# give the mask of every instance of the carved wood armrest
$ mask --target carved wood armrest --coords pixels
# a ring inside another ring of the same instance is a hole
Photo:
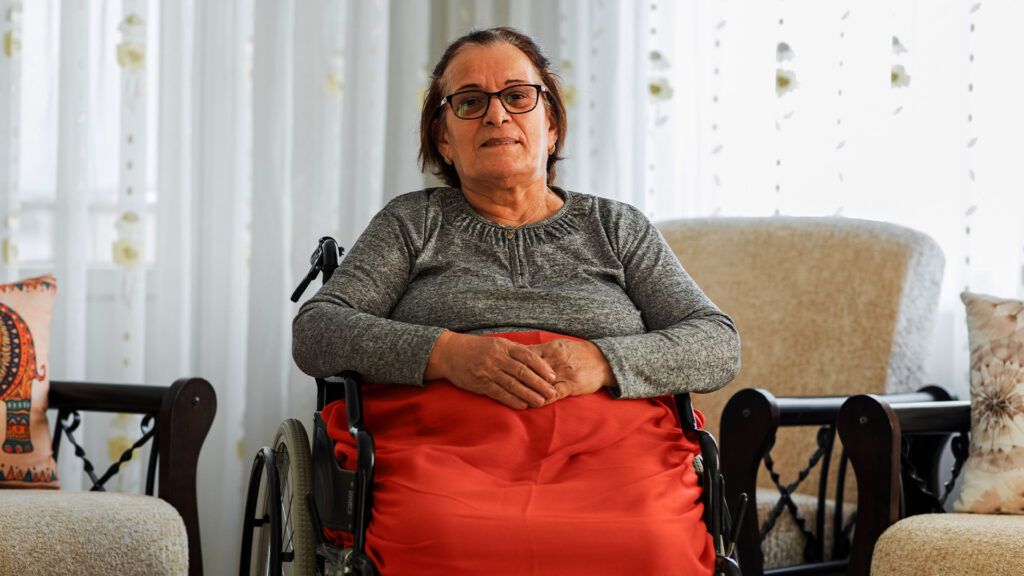
[[[747,493],[751,500],[748,514],[743,520],[743,525],[737,545],[742,569],[746,576],[759,576],[765,572],[757,513],[757,477],[759,468],[773,446],[779,426],[811,426],[828,427],[828,435],[834,435],[839,410],[850,397],[844,396],[794,397],[777,397],[767,390],[758,388],[748,388],[735,393],[723,409],[720,428],[722,471],[725,478],[727,502],[735,502],[741,493]],[[950,399],[950,394],[939,386],[927,386],[916,392],[883,396],[890,404],[925,403]],[[818,494],[819,505],[817,522],[823,524],[825,520],[823,503],[828,486],[827,474],[822,474]],[[820,457],[827,466],[831,456],[831,437],[818,439],[822,454],[811,458],[814,466]],[[837,480],[837,493],[840,500],[845,468],[841,463],[840,476]],[[821,565],[822,573],[841,567]],[[835,516],[841,521],[841,503]],[[835,537],[843,530],[839,527]]]

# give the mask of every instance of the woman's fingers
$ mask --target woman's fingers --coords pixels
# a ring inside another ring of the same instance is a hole
[[[494,383],[500,390],[505,392],[526,403],[531,407],[539,407],[544,405],[549,399],[533,389],[525,385],[518,378],[506,373],[502,373],[493,378]],[[545,384],[550,390],[551,399],[554,399],[555,391],[550,385]]]
[[[511,348],[510,355],[513,359],[519,362],[528,368],[546,382],[552,382],[556,379],[556,374],[552,366],[539,353],[526,346],[518,345]]]
[[[491,383],[487,392],[482,392],[482,394],[511,408],[518,410],[522,410],[531,407],[527,402],[509,392],[496,383]]]
[[[556,378],[556,374],[549,364],[534,352],[525,347],[517,346],[510,349],[510,355],[511,363],[505,365],[501,369],[516,382],[541,395],[546,402],[554,399],[558,396],[552,385]]]
[[[566,398],[574,395],[574,391],[572,383],[568,381],[559,381],[553,385],[557,393],[557,398],[560,399]]]
[[[603,386],[614,384],[614,377],[611,368],[600,349],[591,342],[559,339],[530,347],[556,370],[558,378],[554,385],[559,398],[584,395],[596,392]]]

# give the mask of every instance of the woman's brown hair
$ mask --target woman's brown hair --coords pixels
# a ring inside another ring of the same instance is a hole
[[[545,108],[556,131],[556,138],[554,150],[547,159],[547,179],[549,184],[554,184],[556,176],[555,164],[563,159],[560,154],[564,144],[568,128],[566,107],[563,98],[559,79],[549,68],[550,63],[536,42],[528,36],[508,26],[488,29],[472,31],[450,43],[433,71],[421,112],[420,129],[420,147],[419,158],[422,170],[431,172],[449,186],[459,189],[461,182],[454,166],[446,163],[437,145],[436,138],[441,127],[442,117],[440,104],[445,95],[442,77],[451,61],[462,47],[468,44],[487,46],[501,41],[520,49],[532,63],[547,91],[547,96]]]

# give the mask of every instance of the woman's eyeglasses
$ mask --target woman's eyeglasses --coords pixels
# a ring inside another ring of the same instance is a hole
[[[507,87],[497,92],[488,92],[476,90],[461,91],[445,97],[441,102],[438,108],[442,108],[445,104],[449,104],[454,114],[459,118],[468,120],[481,118],[487,114],[492,97],[497,97],[509,114],[521,114],[529,112],[536,108],[540,98],[540,94],[548,91],[542,85],[530,84],[521,84]]]

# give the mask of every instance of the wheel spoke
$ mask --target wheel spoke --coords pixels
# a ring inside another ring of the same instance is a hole
[[[292,543],[294,535],[294,529],[292,525],[292,497],[291,486],[288,486],[287,496],[284,500],[283,504],[287,506],[284,517],[283,528],[287,537],[287,541],[283,547],[283,550],[292,550]]]
[[[281,558],[283,563],[290,564],[294,559],[293,541],[294,531],[292,524],[292,511],[293,487],[290,476],[290,456],[286,444],[279,445],[278,463],[281,479],[281,503],[283,517],[281,538],[282,544],[281,550],[282,554]]]

